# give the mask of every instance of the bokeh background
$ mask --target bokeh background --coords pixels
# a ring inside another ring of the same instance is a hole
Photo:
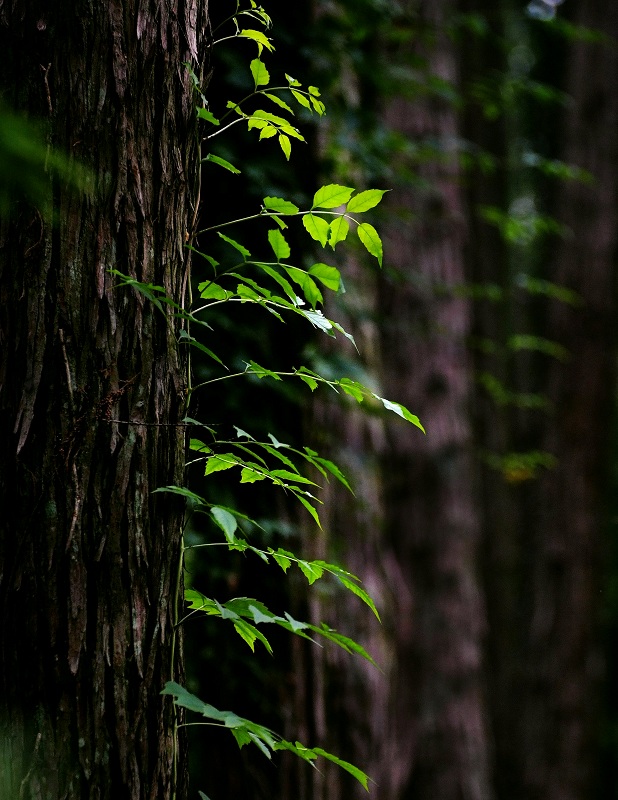
[[[328,624],[355,638],[373,655],[381,670],[343,652],[272,634],[275,656],[255,655],[218,620],[186,622],[189,688],[207,701],[272,726],[290,739],[321,746],[364,768],[374,780],[369,795],[377,800],[604,800],[618,797],[618,696],[615,690],[618,608],[615,265],[618,210],[618,5],[597,0],[534,1],[528,4],[506,1],[268,0],[276,52],[266,59],[272,75],[285,72],[322,88],[327,117],[299,116],[309,144],[295,146],[289,165],[270,141],[260,142],[237,126],[213,142],[213,152],[242,168],[242,175],[204,169],[207,224],[255,212],[266,194],[287,198],[303,208],[323,182],[392,190],[370,219],[384,236],[384,268],[354,246],[331,255],[312,252],[303,230],[286,233],[297,260],[323,260],[341,267],[346,289],[328,308],[355,335],[360,355],[344,340],[333,342],[289,321],[285,328],[259,310],[213,317],[218,354],[239,367],[248,358],[278,370],[306,364],[326,374],[354,376],[419,415],[427,434],[370,408],[271,381],[221,382],[199,396],[199,417],[263,436],[271,432],[281,441],[308,444],[340,464],[354,485],[355,497],[331,482],[323,495],[324,532],[285,500],[254,486],[242,490],[209,477],[208,494],[259,517],[265,529],[262,541],[340,563],[361,577],[381,611],[381,626],[355,597],[325,580],[308,590],[306,582],[215,548],[188,558],[187,581],[222,601],[237,595],[259,596],[275,611]],[[244,747],[240,757],[232,736],[192,728],[192,793],[246,800],[354,800],[367,795],[348,774],[327,763],[316,771],[283,756],[275,765]],[[215,47],[208,98],[213,111],[251,90],[249,41]],[[264,230],[254,224],[229,230],[246,245],[262,246]],[[193,544],[212,536],[195,517],[188,534]],[[194,362],[198,380],[208,380],[214,362]],[[211,2],[214,25],[227,10]],[[196,491],[205,488],[198,467],[192,480]]]

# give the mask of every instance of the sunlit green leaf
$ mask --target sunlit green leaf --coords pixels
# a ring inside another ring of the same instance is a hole
[[[265,208],[272,210],[280,214],[296,214],[299,212],[299,208],[294,204],[281,198],[275,197],[265,197],[263,200],[263,204]]]
[[[218,165],[226,169],[234,174],[239,174],[242,172],[228,161],[220,157],[210,153],[201,161],[208,161]]]
[[[317,263],[308,269],[309,274],[321,281],[322,284],[332,291],[338,291],[341,277],[339,270],[334,267],[321,263]]]
[[[264,480],[266,476],[264,473],[258,472],[254,469],[250,467],[244,467],[241,472],[241,483],[253,483],[259,481]]]
[[[382,261],[383,253],[382,242],[375,228],[368,223],[362,223],[357,227],[357,232],[360,240],[371,255],[376,257],[380,266],[382,266]]]
[[[291,93],[300,105],[306,108],[310,109],[310,102],[306,95],[300,92],[290,88]]]
[[[230,453],[209,457],[206,462],[205,473],[206,476],[219,471],[223,471],[235,466],[238,464],[238,459],[234,454]]]
[[[371,189],[369,190],[363,191],[351,198],[347,205],[347,211],[350,213],[361,213],[371,209],[378,205],[387,190],[381,190]]]
[[[211,281],[199,283],[198,288],[200,295],[203,299],[224,300],[231,296],[231,292],[227,291],[217,284]]]
[[[297,498],[310,514],[318,526],[318,527],[322,528],[318,513],[314,506],[305,498],[298,494],[297,493]]]
[[[272,94],[273,93],[264,92],[264,95],[277,105],[287,111],[293,116],[294,112],[290,106],[284,101],[276,95]]]
[[[335,218],[330,224],[329,238],[328,242],[334,250],[336,244],[345,240],[349,231],[349,224],[346,218],[342,216]]]
[[[235,532],[238,526],[236,519],[230,512],[223,508],[214,505],[210,510],[211,515],[216,524],[222,529],[228,542],[233,543],[236,541]]]
[[[287,160],[289,160],[291,152],[291,144],[289,138],[284,134],[280,134],[278,138],[281,148]]]
[[[289,258],[290,254],[290,248],[282,233],[278,229],[268,230],[268,240],[278,261]]]
[[[250,67],[256,89],[260,86],[267,86],[270,80],[270,75],[265,65],[261,60],[256,58],[250,62]]]
[[[328,239],[330,228],[329,223],[323,218],[310,213],[308,213],[303,215],[302,221],[305,228],[312,238],[317,241],[323,246],[326,246]]]
[[[197,110],[197,117],[218,126],[221,122],[207,109],[200,106]]]
[[[259,364],[252,360],[247,363],[247,372],[256,375],[260,379],[266,377],[270,377],[276,380],[280,381],[281,377],[277,373],[259,365]]]
[[[363,786],[366,791],[369,791],[368,786],[368,776],[362,771],[350,763],[339,758],[321,748],[313,748],[314,753],[334,763],[349,773]]]
[[[418,417],[414,415],[406,408],[402,405],[398,403],[390,401],[375,394],[372,395],[377,399],[380,400],[386,409],[395,413],[399,416],[413,424],[425,433],[425,430]]]
[[[330,184],[320,188],[315,194],[313,200],[312,208],[334,208],[347,203],[355,189],[337,184]]]
[[[170,493],[179,495],[199,505],[208,505],[207,501],[202,497],[184,487],[171,485],[164,487],[160,487],[152,491],[152,493]]]
[[[251,256],[251,253],[242,245],[233,239],[220,232],[217,232],[219,237],[236,249],[245,259]]]
[[[261,48],[264,47],[269,51],[273,51],[274,47],[269,39],[265,35],[265,34],[259,31],[250,29],[246,29],[241,31],[237,34],[241,37],[252,39],[258,43],[260,54],[261,52]]]
[[[298,566],[307,579],[310,585],[311,584],[323,576],[323,568],[315,563],[302,560],[298,560]]]

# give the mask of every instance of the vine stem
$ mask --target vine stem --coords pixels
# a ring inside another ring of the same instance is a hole
[[[304,216],[307,214],[315,214],[342,217],[350,220],[358,225],[360,224],[356,218],[345,212],[344,213],[316,208],[318,209],[312,209],[290,213],[271,211],[264,209],[257,214],[221,223],[217,225],[202,229],[196,233],[196,236],[231,225],[255,219],[274,216],[281,217],[285,216],[290,217]]]

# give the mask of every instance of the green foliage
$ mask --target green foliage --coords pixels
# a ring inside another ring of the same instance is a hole
[[[137,291],[163,314],[182,323],[177,343],[196,348],[214,364],[212,376],[194,386],[189,372],[188,398],[222,380],[291,381],[315,391],[322,386],[371,409],[392,413],[423,430],[420,420],[401,404],[381,397],[358,381],[348,377],[326,377],[305,366],[282,370],[262,366],[247,354],[244,371],[230,371],[217,351],[216,312],[223,306],[262,309],[282,324],[293,317],[331,337],[341,334],[353,342],[350,333],[323,313],[324,292],[343,292],[339,269],[327,263],[293,259],[289,226],[295,225],[323,248],[336,249],[354,229],[361,244],[382,266],[383,250],[379,234],[373,225],[358,218],[378,206],[386,190],[363,189],[332,183],[316,190],[309,208],[271,194],[263,197],[261,208],[254,214],[189,232],[188,250],[202,279],[197,281],[197,297],[183,306],[160,286],[142,283],[113,269],[121,286]],[[217,427],[186,419],[201,432],[188,442],[192,457],[186,466],[201,464],[206,485],[216,487],[219,481],[235,474],[241,487],[267,483],[298,503],[319,530],[320,484],[333,478],[351,491],[351,487],[338,466],[308,447],[294,447],[278,440],[272,433],[261,439],[234,425],[235,437],[223,437]],[[197,116],[205,128],[202,147],[210,149],[212,139],[239,123],[246,123],[247,131],[259,131],[259,140],[276,139],[287,160],[291,157],[292,141],[306,141],[292,122],[294,104],[321,117],[325,110],[317,86],[304,86],[286,73],[284,84],[273,86],[264,57],[275,49],[266,33],[271,28],[270,16],[252,0],[248,8],[237,9],[227,22],[235,31],[215,40],[215,45],[228,40],[248,40],[258,51],[248,66],[253,88],[242,100],[228,100],[224,110],[212,112],[194,70],[187,64],[197,100]],[[228,549],[231,558],[251,554],[287,573],[294,567],[311,585],[320,580],[335,581],[365,604],[379,620],[377,607],[356,576],[334,563],[304,559],[287,548],[258,545],[254,537],[263,527],[248,514],[179,485],[156,489],[184,498],[192,510],[208,517],[216,540],[184,545],[182,553],[218,546]],[[185,591],[186,612],[177,611],[176,627],[196,614],[226,621],[253,652],[259,643],[270,655],[274,651],[265,630],[268,625],[310,641],[325,640],[374,664],[373,659],[361,645],[327,625],[299,621],[287,612],[275,614],[263,601],[249,597],[233,597],[222,602],[192,586]],[[277,750],[290,751],[314,767],[317,757],[326,758],[351,774],[367,789],[367,776],[354,766],[325,751],[284,740],[270,730],[228,711],[219,711],[171,680],[162,693],[173,696],[175,705],[201,715],[208,722],[194,723],[229,728],[240,747],[253,743],[268,759]],[[202,168],[213,165],[237,176],[241,171],[223,156],[208,152],[199,159]],[[253,233],[251,250],[242,242],[241,225],[260,220],[268,224],[260,242]],[[248,17],[263,30],[241,27],[240,19]],[[266,99],[278,113],[259,106]],[[198,339],[191,333],[195,324],[202,333]],[[222,231],[233,226],[233,236]]]
[[[0,105],[0,214],[7,215],[14,201],[23,199],[35,205],[46,219],[52,219],[53,213],[51,182],[54,177],[65,183],[76,191],[88,193],[91,189],[92,177],[85,167],[47,145],[44,140],[43,128],[35,126],[32,122]]]
[[[291,742],[284,739],[266,727],[243,718],[230,711],[220,711],[209,704],[205,703],[175,682],[168,682],[162,694],[173,696],[175,705],[199,714],[210,722],[192,724],[213,725],[229,729],[240,748],[250,743],[254,745],[270,760],[273,752],[285,750],[293,753],[315,768],[315,759],[320,756],[336,764],[351,774],[368,791],[368,776],[355,766],[319,748],[307,748],[299,742]],[[201,797],[207,797],[201,792]]]

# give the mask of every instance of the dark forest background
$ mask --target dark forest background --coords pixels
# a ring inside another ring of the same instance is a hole
[[[205,169],[206,198],[216,188],[217,203],[203,209],[209,223],[253,212],[265,195],[284,197],[302,206],[322,182],[392,190],[373,219],[386,244],[383,270],[350,248],[340,263],[347,292],[336,297],[336,316],[353,332],[360,349],[308,336],[304,327],[269,325],[262,314],[221,315],[215,322],[224,335],[216,351],[233,364],[248,358],[278,370],[297,365],[298,352],[324,374],[359,376],[380,394],[402,402],[421,419],[428,433],[386,419],[375,409],[352,408],[337,396],[306,393],[256,379],[249,409],[243,387],[224,382],[201,396],[199,412],[225,408],[217,422],[250,425],[253,436],[273,432],[280,441],[310,444],[340,464],[354,485],[356,498],[332,483],[326,488],[322,533],[280,499],[254,491],[241,501],[262,520],[271,546],[292,544],[308,556],[340,562],[361,578],[381,609],[381,626],[356,599],[330,584],[312,589],[229,554],[188,560],[187,580],[217,596],[257,595],[273,609],[315,622],[322,620],[362,642],[382,671],[345,653],[273,636],[275,659],[262,652],[253,657],[216,622],[187,622],[189,688],[208,701],[269,725],[292,739],[319,745],[364,768],[375,781],[369,794],[377,800],[583,800],[618,797],[618,697],[615,690],[618,624],[618,552],[616,548],[616,234],[618,175],[618,6],[596,0],[512,2],[339,0],[268,1],[277,49],[268,64],[321,87],[328,111],[324,120],[304,119],[309,145],[296,147],[289,166],[271,146],[235,129],[212,150],[242,168],[241,176]],[[354,780],[330,764],[317,772],[284,757],[276,766],[245,748],[240,759],[232,737],[199,733],[192,742],[192,784],[213,798],[343,800],[366,796]],[[248,43],[215,49],[208,97],[212,107],[252,87],[247,65]],[[220,486],[221,504],[236,505],[232,486]],[[198,380],[208,379],[210,365],[195,364]],[[204,534],[196,520],[188,536],[198,543]],[[215,24],[224,3],[209,8]]]

